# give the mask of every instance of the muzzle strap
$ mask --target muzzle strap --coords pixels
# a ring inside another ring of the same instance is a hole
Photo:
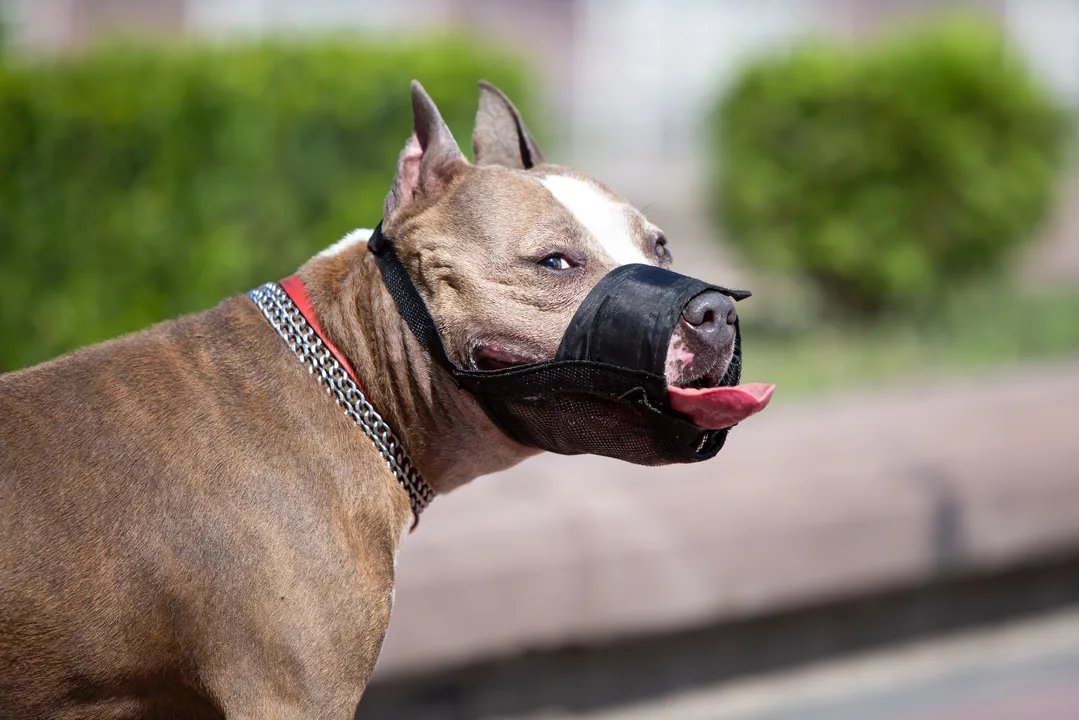
[[[368,250],[374,255],[385,285],[396,304],[400,314],[405,320],[411,331],[436,361],[451,372],[456,368],[446,350],[440,334],[430,312],[393,246],[383,235],[381,221],[373,231],[368,241]]]

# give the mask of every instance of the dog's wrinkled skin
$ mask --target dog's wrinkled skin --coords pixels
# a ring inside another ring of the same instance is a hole
[[[411,520],[407,498],[370,442],[320,388],[251,302],[239,296],[206,311],[0,378],[0,718],[350,718],[377,659],[391,611],[395,555]],[[570,170],[546,164],[514,107],[498,90],[484,84],[473,142],[476,164],[468,164],[428,96],[414,86],[415,132],[405,146],[385,208],[384,226],[428,303],[456,362],[473,367],[494,367],[553,356],[566,325],[589,289],[610,269],[624,262],[669,263],[662,233],[604,185]],[[399,434],[425,478],[441,494],[485,473],[508,468],[534,452],[511,442],[423,351],[399,315],[361,238],[354,237],[307,262],[300,272],[325,331],[350,359],[373,403]],[[683,381],[722,372],[730,358],[729,348],[705,349],[681,327],[672,342],[670,378]]]

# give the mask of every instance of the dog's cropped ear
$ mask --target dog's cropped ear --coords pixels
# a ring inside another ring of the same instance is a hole
[[[499,165],[516,169],[529,169],[544,162],[541,152],[517,109],[506,95],[493,85],[485,81],[480,81],[480,97],[472,143],[474,157],[476,165]]]
[[[396,174],[390,191],[385,201],[383,218],[386,223],[397,213],[411,204],[419,197],[429,201],[434,200],[445,191],[455,174],[468,163],[434,103],[418,81],[412,80],[411,93],[414,121],[414,131],[400,154]]]

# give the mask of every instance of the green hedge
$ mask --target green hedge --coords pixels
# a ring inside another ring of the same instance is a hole
[[[221,298],[284,275],[353,228],[377,223],[399,152],[411,130],[410,79],[418,77],[432,95],[466,149],[478,100],[478,78],[491,79],[528,110],[525,71],[513,58],[464,39],[373,44],[335,39],[236,46],[150,48],[114,45],[68,61],[0,65],[0,371],[28,365],[73,348],[147,326],[155,321],[213,305]]]
[[[1018,246],[1032,237],[1048,212],[1073,125],[1006,47],[1001,34],[979,21],[956,19],[855,48],[808,41],[786,54],[751,63],[719,102],[713,119],[720,218],[729,240],[762,269],[804,276],[819,288],[833,310],[846,317],[874,318],[891,312],[916,315],[932,309],[939,295],[969,280],[1000,270]]]

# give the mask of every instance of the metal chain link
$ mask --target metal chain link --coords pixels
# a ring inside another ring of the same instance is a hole
[[[355,383],[279,284],[272,281],[250,291],[246,294],[259,308],[265,317],[323,387],[364,432],[381,454],[399,483],[408,495],[411,507],[416,518],[435,496],[433,490],[419,474],[402,444]]]

